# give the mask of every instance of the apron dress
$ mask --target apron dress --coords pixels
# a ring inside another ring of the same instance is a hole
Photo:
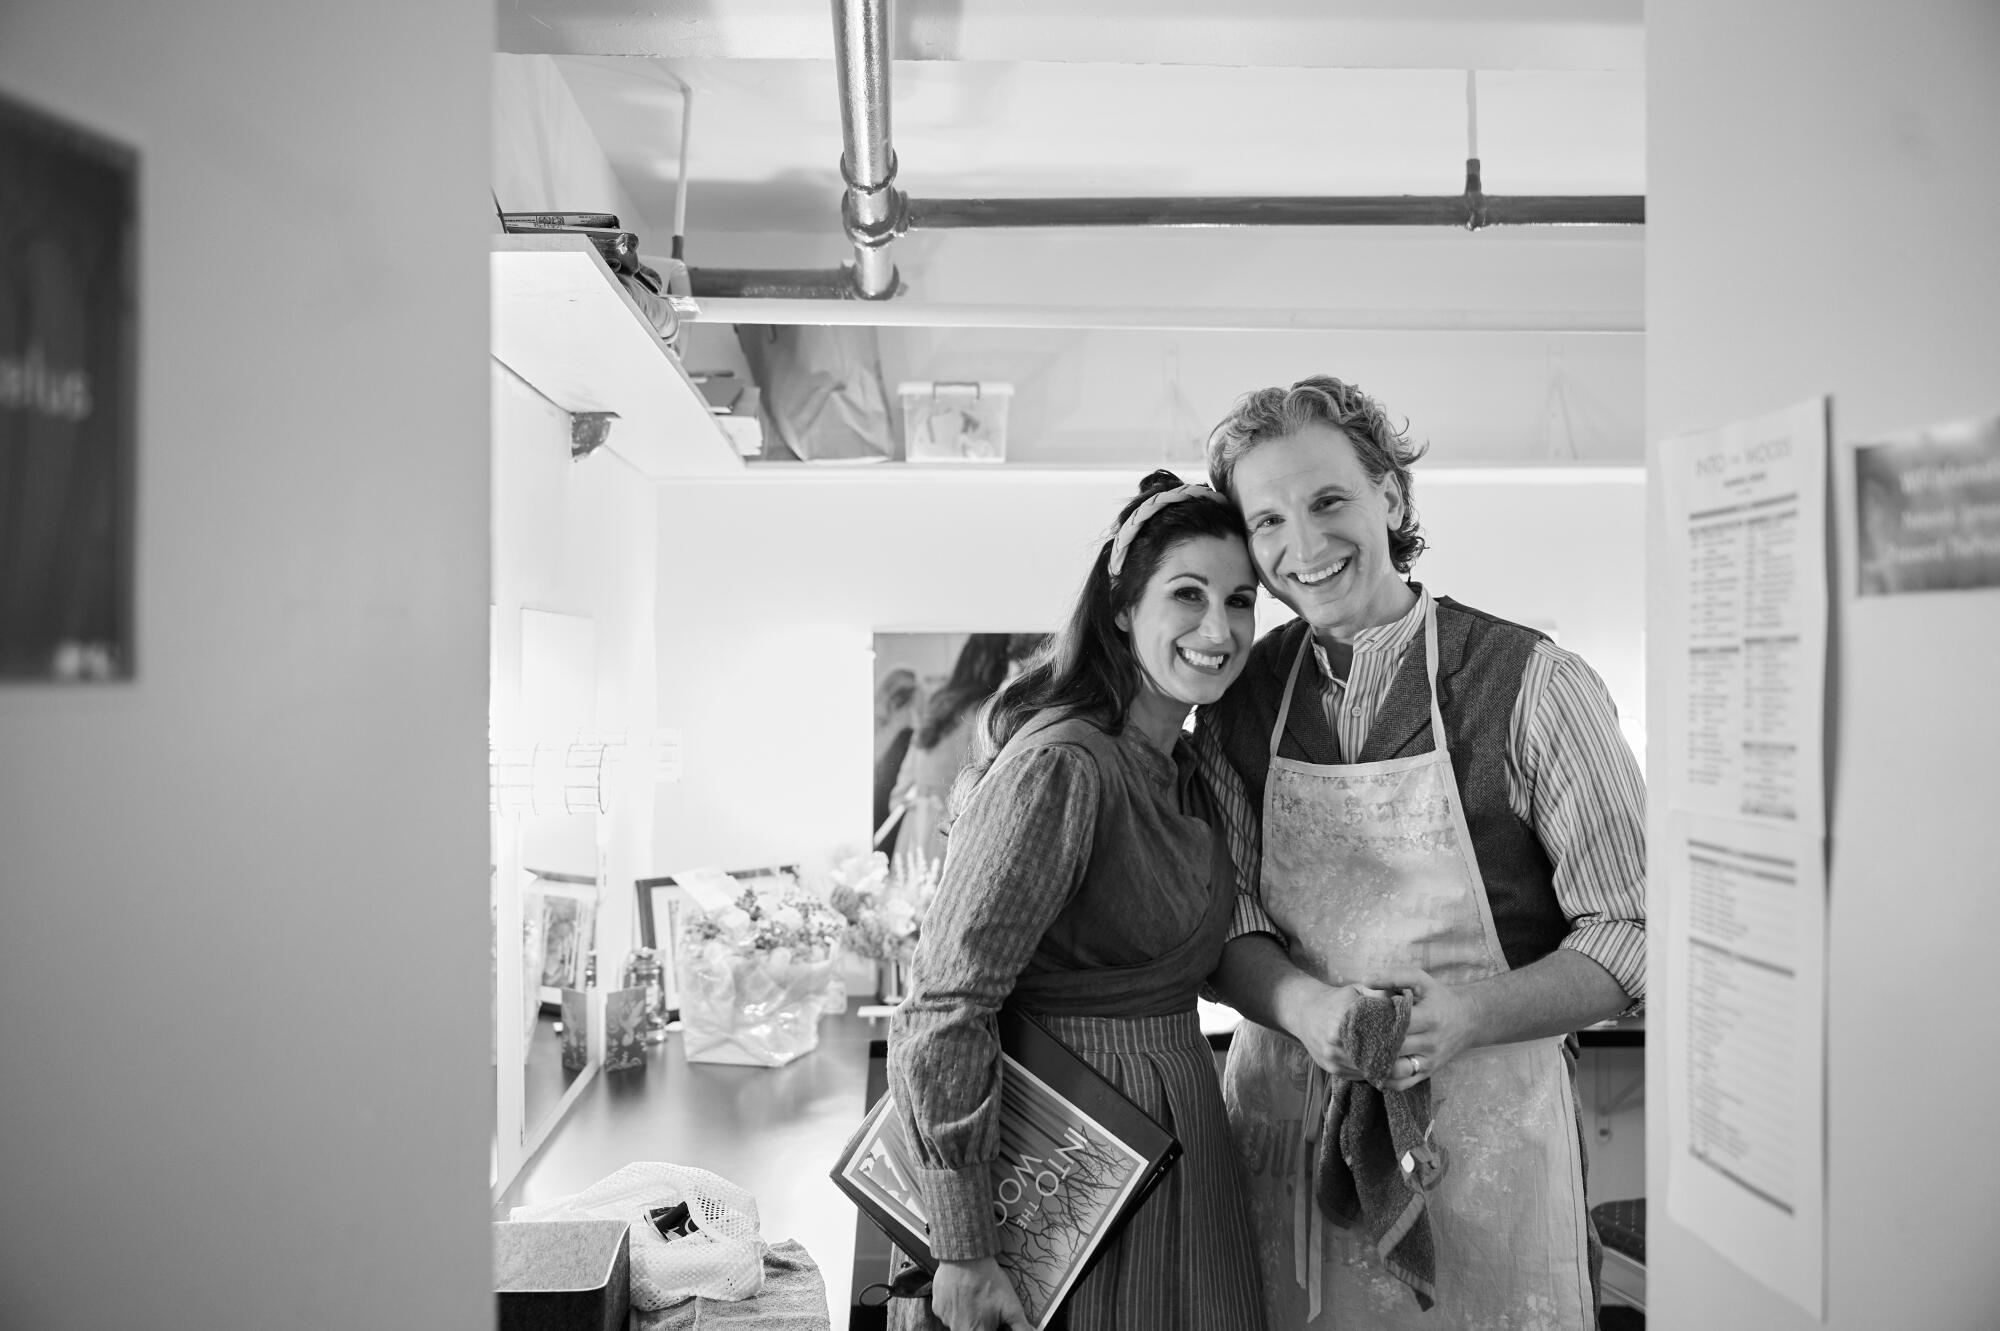
[[[1326,1075],[1289,1036],[1246,1021],[1235,1036],[1225,1076],[1225,1098],[1247,1171],[1267,1312],[1272,1328],[1298,1328],[1323,1315],[1331,1331],[1462,1328],[1466,1331],[1578,1331],[1594,1324],[1581,1153],[1573,1088],[1560,1037],[1468,1050],[1432,1076],[1433,1146],[1446,1166],[1426,1204],[1436,1248],[1436,1306],[1426,1314],[1361,1234],[1326,1224],[1312,1200],[1312,1159],[1330,1088]],[[1280,758],[1277,751],[1310,636],[1294,659],[1273,733],[1263,808],[1262,900],[1265,910],[1289,940],[1292,962],[1330,986],[1366,981],[1379,968],[1416,965],[1443,983],[1461,984],[1507,971],[1453,772],[1436,687],[1438,652],[1435,608],[1426,594],[1424,636],[1434,752],[1382,761],[1325,765]]]
[[[1225,946],[1234,912],[1235,876],[1225,837],[1218,829],[1212,834],[1208,900],[1197,928],[1180,943],[1147,960],[1129,965],[1023,973],[1006,1005],[1028,1013],[1182,1142],[1182,1154],[1065,1301],[1051,1331],[1264,1331],[1244,1183],[1215,1069],[1215,1054],[1199,1024],[1194,998]],[[896,1299],[890,1305],[889,1325],[902,1331],[943,1328],[924,1300]],[[1032,721],[1015,742],[1045,727]]]

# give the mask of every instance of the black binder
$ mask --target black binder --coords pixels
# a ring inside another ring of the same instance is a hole
[[[1001,1266],[1008,1271],[1036,1330],[1047,1327],[1074,1287],[1164,1176],[1183,1149],[1171,1134],[1031,1017],[1004,1009],[998,1020],[1002,1051],[1001,1146],[993,1167]],[[884,1094],[871,1109],[831,1170],[833,1180],[905,1253],[927,1270],[936,1270],[915,1169],[919,1159],[892,1096]]]

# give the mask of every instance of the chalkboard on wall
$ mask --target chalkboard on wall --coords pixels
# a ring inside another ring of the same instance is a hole
[[[0,681],[130,679],[134,670],[133,624],[137,262],[137,153],[12,99],[0,99],[0,286]]]

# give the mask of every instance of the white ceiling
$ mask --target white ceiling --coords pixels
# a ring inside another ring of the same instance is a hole
[[[904,191],[918,197],[1456,194],[1463,188],[1468,139],[1466,74],[1451,69],[1324,69],[1073,63],[899,62],[893,67],[891,127]],[[841,188],[839,99],[831,60],[674,60],[572,57],[558,63],[602,146],[650,224],[670,226],[680,143],[681,95],[670,74],[694,89],[688,215],[690,234],[706,230],[837,231]],[[1643,77],[1632,71],[1489,71],[1478,75],[1478,139],[1488,193],[1643,194]]]
[[[894,0],[890,13],[893,53],[897,60],[1074,62],[1269,67],[1548,69],[1643,69],[1642,0],[1237,0],[1222,6],[1211,0]],[[580,0],[503,0],[497,7],[498,49],[518,53],[641,55],[674,58],[824,59],[832,30],[827,0]]]
[[[894,12],[891,125],[904,191],[918,197],[1458,194],[1468,149],[1467,69],[1476,72],[1478,147],[1488,194],[1644,194],[1643,22],[1633,0],[1245,0],[1220,7],[1207,0],[901,0]],[[946,298],[1044,308],[1157,306],[1183,297],[1207,307],[1350,331],[1224,342],[1225,334],[900,331],[884,340],[891,369],[948,377],[1021,378],[1015,424],[1034,433],[1014,452],[1043,461],[1156,457],[1226,404],[1231,377],[1282,378],[1316,361],[1332,372],[1364,363],[1398,412],[1437,439],[1434,462],[1640,461],[1642,337],[1584,337],[1549,331],[1639,327],[1643,263],[1642,228],[1249,230],[924,233],[898,243],[908,306]],[[663,253],[672,229],[685,82],[693,89],[686,253],[694,265],[819,266],[840,262],[840,125],[830,0],[717,0],[653,9],[643,0],[527,0],[499,11],[502,49],[550,53],[639,216],[647,253]],[[1409,310],[1431,328],[1521,328],[1517,333],[1367,334],[1409,324]],[[1124,399],[1149,405],[1112,420],[1100,404]],[[1079,388],[1080,366],[1094,367],[1102,392]]]

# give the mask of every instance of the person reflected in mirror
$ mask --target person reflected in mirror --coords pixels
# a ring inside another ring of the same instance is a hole
[[[1597,1251],[1586,1209],[1573,1031],[1638,1007],[1645,992],[1644,787],[1605,685],[1583,660],[1538,632],[1435,594],[1406,576],[1426,544],[1413,503],[1412,465],[1422,452],[1362,390],[1327,376],[1246,394],[1209,440],[1209,477],[1243,514],[1260,582],[1298,616],[1257,642],[1238,686],[1201,717],[1196,746],[1206,768],[1239,775],[1250,800],[1226,809],[1237,856],[1257,866],[1218,971],[1216,991],[1245,1014],[1224,1070],[1230,1117],[1244,1151],[1271,1327],[1595,1326]],[[1427,1083],[1431,1137],[1442,1172],[1420,1185],[1434,1244],[1430,1313],[1414,1297],[1424,1280],[1385,1264],[1374,1245],[1297,1200],[1316,1181],[1315,1149],[1335,1087],[1365,1080],[1398,1094]],[[1399,990],[1413,1000],[1399,1045],[1376,1042],[1393,1060],[1365,1078],[1342,1035],[1344,1022],[1380,997],[1363,989]]]
[[[959,792],[940,885],[916,950],[908,997],[891,1018],[889,1083],[922,1162],[919,1178],[938,1264],[929,1307],[898,1299],[893,1324],[971,1331],[1027,1327],[1019,1296],[1001,1263],[993,1178],[1000,1071],[996,1015],[1009,1006],[1034,1017],[1178,1138],[1185,1153],[1066,1302],[1070,1331],[1261,1331],[1263,1324],[1241,1171],[1229,1136],[1213,1054],[1200,1028],[1195,1003],[1227,937],[1239,889],[1211,791],[1183,730],[1192,709],[1217,702],[1240,673],[1254,637],[1255,582],[1238,513],[1215,492],[1160,470],[1147,477],[1097,552],[1066,623],[1047,650],[1002,689],[983,719],[976,755]]]
[[[943,861],[945,849],[945,827],[952,787],[972,756],[979,710],[1041,642],[1041,635],[994,633],[971,633],[960,650],[948,680],[926,701],[893,789],[890,808],[877,823],[876,849],[882,849],[885,832],[904,854],[918,853],[933,864]],[[892,827],[888,821],[893,814],[901,815]]]
[[[874,848],[893,858],[899,827],[888,824],[895,783],[913,739],[920,699],[917,674],[907,666],[896,666],[886,671],[876,685],[874,706],[875,734],[873,781],[873,826],[877,829]]]

